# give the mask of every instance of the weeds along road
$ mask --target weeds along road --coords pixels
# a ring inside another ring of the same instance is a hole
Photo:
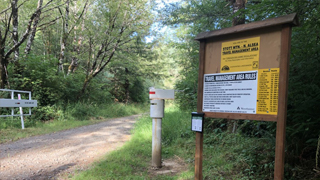
[[[12,143],[0,144],[0,180],[13,179],[62,179],[70,173],[88,168],[92,162],[96,161],[107,153],[118,148],[130,139],[130,131],[140,115],[133,115],[133,116],[118,118],[96,124],[50,134],[22,139]]]

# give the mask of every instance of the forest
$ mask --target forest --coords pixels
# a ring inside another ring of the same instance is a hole
[[[164,66],[159,57],[160,50],[155,43],[147,43],[145,37],[150,34],[150,27],[155,20],[152,10],[156,3],[143,0],[139,1],[126,0],[121,2],[113,1],[74,1],[32,0],[16,1],[6,0],[1,4],[0,45],[0,54],[1,88],[31,91],[34,99],[38,100],[38,107],[34,111],[34,117],[41,122],[59,117],[58,111],[64,111],[71,106],[84,115],[89,114],[86,110],[87,106],[101,104],[112,104],[112,102],[125,103],[145,103],[148,97],[143,93],[148,91],[148,87],[153,86],[168,74],[162,73]],[[7,98],[7,94],[3,93],[3,97]],[[80,103],[85,106],[76,105]]]
[[[33,110],[32,122],[41,122],[57,119],[72,106],[77,108],[77,116],[90,116],[90,106],[119,103],[124,104],[148,104],[148,88],[152,86],[159,88],[175,88],[177,93],[175,102],[181,111],[191,112],[196,110],[198,82],[199,44],[194,38],[201,32],[224,28],[290,14],[296,12],[301,26],[293,28],[291,46],[286,139],[286,163],[285,167],[286,177],[292,177],[299,173],[299,177],[309,177],[310,174],[319,173],[320,130],[317,125],[320,120],[320,81],[318,77],[320,66],[320,2],[315,0],[286,0],[282,1],[274,0],[181,0],[177,1],[127,0],[112,1],[104,0],[3,0],[0,7],[0,88],[31,91],[34,99],[38,100],[38,107]],[[274,152],[276,123],[242,120],[237,122],[237,133],[241,136],[266,139],[267,148],[262,162],[255,159],[251,170],[259,174],[272,170]],[[224,119],[206,119],[206,131],[219,133],[230,131],[230,122]],[[0,123],[0,130],[11,126],[7,123]],[[6,94],[1,94],[2,98],[8,98]],[[0,113],[6,113],[6,109]],[[210,143],[209,139],[204,143]]]

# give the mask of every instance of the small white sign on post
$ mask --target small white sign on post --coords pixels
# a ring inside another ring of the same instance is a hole
[[[202,113],[192,112],[191,115],[192,115],[191,120],[191,130],[194,131],[199,132],[203,132],[203,125],[204,113]]]
[[[203,124],[202,119],[201,117],[193,117],[192,120],[192,131],[197,131],[202,132],[202,122]]]

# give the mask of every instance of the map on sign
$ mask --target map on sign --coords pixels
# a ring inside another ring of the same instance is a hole
[[[203,103],[203,112],[213,112],[236,113],[247,113],[256,114],[256,105],[257,91],[258,77],[257,79],[258,71],[246,71],[244,72],[225,73],[213,74],[205,74],[204,77]]]
[[[221,54],[221,67],[220,71],[223,72],[236,72],[243,71],[258,70],[259,66],[259,61],[260,41],[260,37],[256,37],[254,38],[242,39],[240,40],[225,42],[222,43]]]

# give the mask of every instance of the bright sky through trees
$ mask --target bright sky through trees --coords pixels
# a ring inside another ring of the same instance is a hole
[[[151,33],[151,35],[146,37],[146,41],[147,43],[152,42],[155,38],[156,34],[161,34],[168,33],[172,34],[174,30],[171,28],[167,26],[162,25],[159,21],[161,20],[161,17],[157,17],[158,21],[155,22],[151,27],[150,31],[154,33]],[[152,12],[157,16],[158,16],[158,12],[155,12],[158,10],[160,10],[164,8],[166,4],[179,2],[182,0],[156,0],[155,2],[157,3],[156,11],[154,11]]]

